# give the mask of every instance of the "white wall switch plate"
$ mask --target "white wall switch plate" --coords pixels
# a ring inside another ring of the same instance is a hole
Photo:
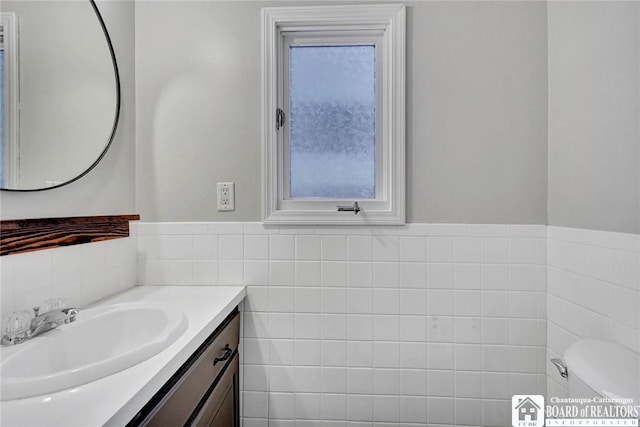
[[[235,211],[235,186],[233,182],[222,182],[217,184],[217,211]]]

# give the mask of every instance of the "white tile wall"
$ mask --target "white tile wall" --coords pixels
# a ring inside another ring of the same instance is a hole
[[[264,227],[258,223],[139,223],[139,283],[144,284],[214,284],[241,283],[248,285],[244,322],[244,414],[244,426],[378,426],[457,425],[500,426],[508,424],[510,395],[545,392],[546,300],[546,226],[413,224],[403,227],[352,228]]]
[[[548,227],[548,311],[547,360],[554,357],[561,357],[565,350],[576,341],[583,338],[601,339],[618,343],[640,353],[640,239],[639,235],[557,227]],[[547,396],[566,396],[566,380],[562,379],[553,365],[547,362]]]
[[[69,306],[82,307],[116,293],[136,285],[137,267],[137,236],[133,223],[130,237],[5,256],[0,257],[0,293],[2,319],[15,310],[29,310],[52,297],[64,297]]]
[[[66,297],[70,305],[83,306],[136,284],[136,271],[141,284],[204,284],[244,283],[248,285],[244,337],[244,420],[246,426],[325,425],[329,426],[464,425],[501,426],[508,420],[510,394],[541,392],[546,388],[548,397],[565,395],[565,383],[547,361],[562,354],[570,344],[581,338],[598,338],[616,342],[640,352],[640,237],[635,235],[545,226],[412,224],[395,228],[312,228],[264,227],[258,223],[143,223],[135,225],[129,238],[0,257],[2,314],[29,308],[57,295]]]

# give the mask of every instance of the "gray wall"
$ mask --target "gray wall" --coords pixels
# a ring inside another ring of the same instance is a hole
[[[69,185],[56,189],[38,192],[26,193],[0,192],[0,216],[4,219],[63,216],[100,215],[130,213],[135,212],[135,147],[134,143],[135,129],[134,64],[134,2],[106,1],[97,2],[110,33],[119,65],[122,89],[122,106],[120,124],[111,148],[96,168],[83,178]]]
[[[634,233],[640,233],[640,4],[636,2],[549,2],[549,224],[553,225]]]
[[[545,2],[414,2],[408,6],[407,131],[408,222],[546,223],[547,160],[547,19]],[[260,8],[268,2],[140,2],[136,3],[137,202],[144,221],[260,220],[261,161],[260,156]],[[215,182],[236,181],[236,213],[216,213]]]
[[[548,223],[555,225],[640,233],[640,154],[638,149],[640,104],[640,4],[629,2],[510,2],[421,2],[408,4],[408,220],[412,222],[547,223],[547,93],[549,98]],[[259,8],[268,2],[134,2],[103,1],[99,3],[111,32],[122,73],[123,101],[121,123],[112,148],[96,169],[76,183],[59,189],[33,193],[0,193],[1,218],[104,214],[135,211],[137,187],[138,209],[146,220],[259,220],[260,199],[260,67]],[[237,212],[216,213],[214,182],[228,180],[237,182]],[[138,160],[135,164],[134,140],[136,109],[138,114],[137,148]],[[167,21],[180,30],[165,38]],[[134,72],[137,76],[137,105],[134,94]],[[134,60],[134,35],[138,54]],[[549,45],[547,49],[547,6]],[[134,6],[137,14],[134,33]],[[549,60],[547,91],[547,53]]]

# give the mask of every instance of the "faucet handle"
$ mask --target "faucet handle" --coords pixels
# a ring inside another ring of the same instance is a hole
[[[31,313],[25,310],[12,313],[4,319],[5,328],[4,329],[5,333],[10,335],[14,335],[29,330],[32,317]]]
[[[31,313],[23,310],[12,313],[4,319],[4,330],[5,334],[11,337],[14,337],[27,332],[30,330],[30,325],[32,317]]]
[[[32,308],[34,316],[34,317],[38,317],[40,308],[41,307],[37,306]]]
[[[43,302],[41,308],[43,313],[45,313],[53,310],[57,310],[61,309],[65,307],[65,300],[62,298],[52,298]]]

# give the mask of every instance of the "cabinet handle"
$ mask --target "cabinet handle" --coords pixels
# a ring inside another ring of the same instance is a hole
[[[228,360],[231,356],[233,354],[233,350],[230,348],[228,344],[226,344],[224,348],[225,352],[223,356],[219,359],[218,357],[214,358],[213,365],[215,366],[218,362],[222,362]]]

